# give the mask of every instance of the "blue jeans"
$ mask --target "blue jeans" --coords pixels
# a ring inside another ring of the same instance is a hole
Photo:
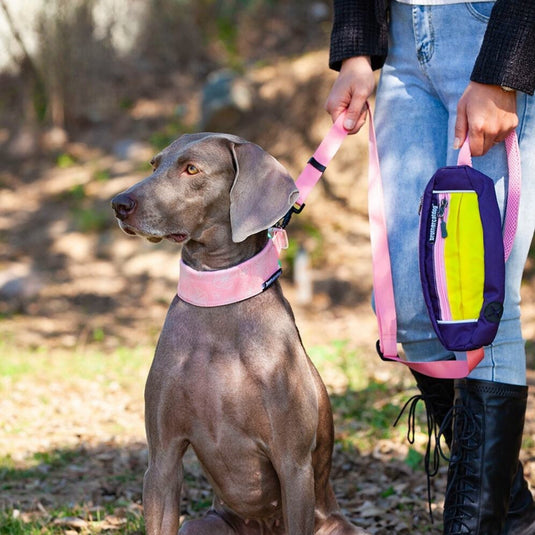
[[[398,323],[398,338],[408,359],[414,361],[446,359],[452,356],[438,341],[432,328],[421,292],[418,264],[418,210],[420,199],[426,184],[437,168],[456,164],[458,152],[453,150],[454,129],[457,103],[468,83],[475,59],[483,38],[492,3],[487,2],[433,6],[411,6],[393,1],[391,9],[390,48],[377,91],[375,118],[379,155],[383,180],[385,203]],[[533,97],[518,92],[517,109],[520,122],[517,130],[522,160],[522,190],[518,229],[513,249],[506,266],[506,296],[503,318],[494,343],[485,349],[485,358],[471,374],[472,378],[522,385],[526,383],[525,350],[520,321],[520,284],[535,225],[535,102]],[[507,164],[504,143],[495,146],[484,156],[473,160],[473,166],[494,179],[500,206],[504,206],[507,181]]]

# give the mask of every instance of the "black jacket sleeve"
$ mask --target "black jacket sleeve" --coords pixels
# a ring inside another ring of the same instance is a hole
[[[483,83],[507,86],[532,95],[535,89],[535,0],[497,0],[491,15],[482,46],[473,69],[471,80]],[[378,69],[383,66],[388,52],[388,24],[387,20],[388,0],[334,0],[334,18],[332,31],[329,64],[332,69],[339,70],[343,60],[354,56],[367,55],[371,57],[373,69]]]
[[[329,64],[332,69],[339,71],[343,60],[351,57],[364,55],[371,56],[372,66],[376,70],[383,66],[388,51],[387,0],[334,0],[334,18],[331,36],[330,58]]]
[[[532,95],[535,88],[535,0],[497,0],[492,12],[481,49],[477,59],[470,79],[475,82],[507,86]]]

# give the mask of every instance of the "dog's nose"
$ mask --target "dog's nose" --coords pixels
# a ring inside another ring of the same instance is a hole
[[[136,207],[136,201],[127,195],[123,193],[116,196],[112,199],[112,207],[115,212],[117,218],[122,221],[126,219],[127,217],[133,213]]]

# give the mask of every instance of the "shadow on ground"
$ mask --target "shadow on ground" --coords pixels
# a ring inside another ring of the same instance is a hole
[[[23,462],[15,462],[5,457],[0,468],[0,522],[1,533],[17,533],[8,529],[15,521],[26,526],[50,526],[59,530],[113,532],[131,535],[143,533],[141,500],[143,475],[147,464],[147,448],[143,441],[121,444],[112,440],[91,445],[82,443],[72,447],[39,452]],[[399,412],[399,406],[388,403],[389,391],[373,395],[374,403],[382,404],[382,410],[374,409],[369,400],[369,393],[349,391],[332,397],[338,433],[333,459],[332,481],[341,508],[351,521],[377,535],[400,534],[440,533],[438,523],[431,527],[428,513],[426,480],[419,454],[402,444],[404,430],[391,430],[391,417]],[[211,501],[211,490],[193,453],[189,451],[185,459],[185,478],[181,503],[181,513],[185,518],[200,516],[209,509]],[[384,428],[384,440],[379,434],[370,452],[363,455],[355,443],[355,435],[366,435],[367,426],[371,435]],[[433,493],[438,509],[435,515],[439,520],[445,473],[443,469],[433,483]],[[388,439],[394,434],[398,436],[394,440]]]

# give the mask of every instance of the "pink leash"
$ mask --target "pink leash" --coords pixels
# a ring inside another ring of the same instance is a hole
[[[483,348],[467,352],[467,360],[455,360],[424,362],[410,362],[400,358],[397,352],[397,322],[384,207],[382,182],[372,115],[368,105],[369,115],[369,170],[368,199],[373,272],[373,283],[376,313],[379,331],[379,340],[376,347],[382,358],[403,363],[414,370],[429,376],[441,378],[465,378],[485,356]],[[347,134],[343,126],[344,112],[338,118],[299,177],[296,182],[301,193],[297,203],[300,207],[341,145]],[[508,202],[504,227],[504,241],[506,260],[510,253],[516,231],[520,193],[520,160],[516,133],[512,132],[506,140],[509,168],[509,179]],[[471,156],[467,140],[460,151],[458,165],[471,165]]]
[[[208,272],[199,272],[190,268],[181,262],[177,296],[196,306],[210,307],[225,305],[249,298],[262,292],[280,275],[279,257],[281,249],[287,248],[287,238],[284,229],[292,213],[299,213],[304,206],[304,202],[347,136],[343,123],[345,113],[341,113],[297,179],[296,184],[300,192],[296,205],[285,218],[280,228],[270,229],[270,239],[262,251],[244,263],[224,270]],[[397,323],[384,208],[382,182],[377,151],[376,140],[371,111],[368,105],[369,117],[369,188],[368,195],[375,303],[379,331],[378,352],[382,358],[400,362],[419,372],[430,376],[444,378],[461,378],[467,376],[484,356],[483,348],[467,353],[467,361],[454,360],[427,362],[411,362],[401,359],[397,353]],[[509,180],[508,203],[504,226],[504,241],[506,260],[511,250],[516,230],[520,195],[520,160],[516,135],[513,131],[506,140],[509,166]],[[459,154],[458,164],[472,165],[469,146],[466,141]]]
[[[390,261],[387,238],[383,199],[382,185],[372,115],[370,110],[369,139],[369,209],[375,302],[380,338],[378,345],[378,350],[381,356],[387,359],[400,362],[414,370],[432,377],[456,379],[466,377],[484,357],[484,349],[480,348],[466,353],[466,360],[455,360],[424,362],[411,362],[401,359],[397,354],[396,332],[397,326]],[[513,130],[506,140],[506,147],[508,155],[509,176],[508,204],[505,218],[504,233],[505,259],[509,257],[516,231],[520,193],[520,159],[516,134]],[[468,137],[459,152],[458,165],[472,165]]]
[[[347,134],[342,125],[343,116],[335,123],[296,181],[300,194],[295,206],[287,215],[280,227],[274,227],[269,230],[270,238],[263,250],[253,257],[238,265],[226,269],[213,271],[198,271],[189,267],[181,259],[177,295],[186,302],[201,307],[211,307],[222,306],[245,300],[261,293],[281,275],[279,257],[281,250],[288,247],[287,237],[284,229],[292,213],[299,213],[304,206],[304,201],[321,176],[327,165],[335,155]]]
[[[342,113],[334,123],[327,134],[314,153],[301,173],[296,180],[296,184],[300,192],[299,198],[297,199],[296,204],[302,207],[310,192],[319,180],[328,165],[337,152],[348,133],[343,126],[343,120],[346,113]]]

